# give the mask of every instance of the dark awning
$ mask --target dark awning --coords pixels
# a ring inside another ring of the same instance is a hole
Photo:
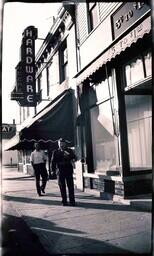
[[[16,139],[16,142],[8,147],[7,150],[18,149],[27,149],[33,147],[34,142],[39,141],[45,149],[49,147],[54,146],[58,139],[62,137],[70,143],[70,147],[74,145],[74,137],[73,104],[73,91],[70,89],[63,91],[63,93],[57,97],[48,105],[41,111],[31,119],[29,123],[19,132],[18,139]]]
[[[94,73],[105,64],[113,59],[122,52],[126,50],[126,48],[130,47],[133,43],[136,43],[138,39],[143,38],[144,35],[149,33],[151,29],[151,17],[149,17],[145,19],[145,20],[132,30],[125,36],[121,38],[121,39],[112,43],[112,45],[102,53],[93,61],[87,66],[85,67],[79,72],[75,75],[77,81],[77,85],[81,83]]]

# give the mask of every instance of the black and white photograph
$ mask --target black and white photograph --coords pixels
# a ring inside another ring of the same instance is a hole
[[[94,2],[82,0],[62,1],[18,1],[3,0],[0,5],[1,9],[1,108],[1,149],[0,202],[1,206],[0,223],[1,228],[0,237],[0,255],[5,256],[96,255],[153,255],[153,216],[152,206],[153,202],[152,151],[152,52],[154,17],[153,18],[154,5],[153,1],[98,1]]]

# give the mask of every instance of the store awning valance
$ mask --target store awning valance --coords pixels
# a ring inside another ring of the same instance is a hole
[[[9,140],[4,146],[3,150],[13,150],[14,148],[14,146],[18,146],[20,143],[20,138],[19,134],[16,134],[15,136],[10,139]]]
[[[149,34],[151,29],[151,17],[149,17],[145,19],[145,20],[132,30],[125,36],[117,42],[113,42],[111,46],[100,55],[89,65],[85,67],[75,76],[77,81],[77,85],[81,83],[89,77],[105,64],[113,59],[123,51],[124,51],[134,43],[136,43],[139,38],[144,38],[142,37],[146,34]]]
[[[18,139],[14,145],[11,143],[7,150],[16,149],[29,149],[33,147],[34,142],[38,141],[42,144],[43,148],[53,147],[59,138],[63,138],[69,142],[72,147],[74,144],[74,132],[73,109],[73,91],[70,89],[65,91],[60,95],[53,100],[49,105],[32,118],[28,124],[19,132]]]
[[[8,141],[5,145],[3,149],[3,150],[7,151],[14,150],[24,150],[22,149],[28,150],[34,148],[34,144],[35,142],[39,142],[41,146],[42,149],[49,149],[47,148],[53,149],[57,147],[57,141],[48,140],[38,139],[20,139],[20,138],[19,134],[15,136]],[[71,143],[69,140],[68,143]]]

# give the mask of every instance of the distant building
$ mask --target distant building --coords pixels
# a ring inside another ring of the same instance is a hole
[[[1,127],[2,144],[2,165],[7,166],[17,166],[18,160],[18,151],[16,150],[6,151],[5,148],[8,143],[9,143],[10,139],[14,137],[16,133],[16,125],[14,120],[13,123],[14,124],[9,124],[3,123]]]

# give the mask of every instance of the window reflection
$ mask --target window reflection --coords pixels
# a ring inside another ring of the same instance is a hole
[[[98,171],[105,171],[109,170],[114,167],[115,167],[116,163],[116,159],[115,146],[113,128],[112,116],[110,104],[110,101],[108,101],[104,103],[91,109],[90,113],[91,115],[92,136],[93,144],[94,165],[94,169]]]
[[[151,102],[151,98],[152,97],[143,95],[144,96],[134,95],[130,95],[132,96],[127,95],[126,97],[125,95],[126,104],[126,108],[127,126],[128,134],[129,152],[130,166],[131,170],[136,170],[140,169],[151,168],[152,164],[152,155],[151,151],[152,145],[152,123]]]

